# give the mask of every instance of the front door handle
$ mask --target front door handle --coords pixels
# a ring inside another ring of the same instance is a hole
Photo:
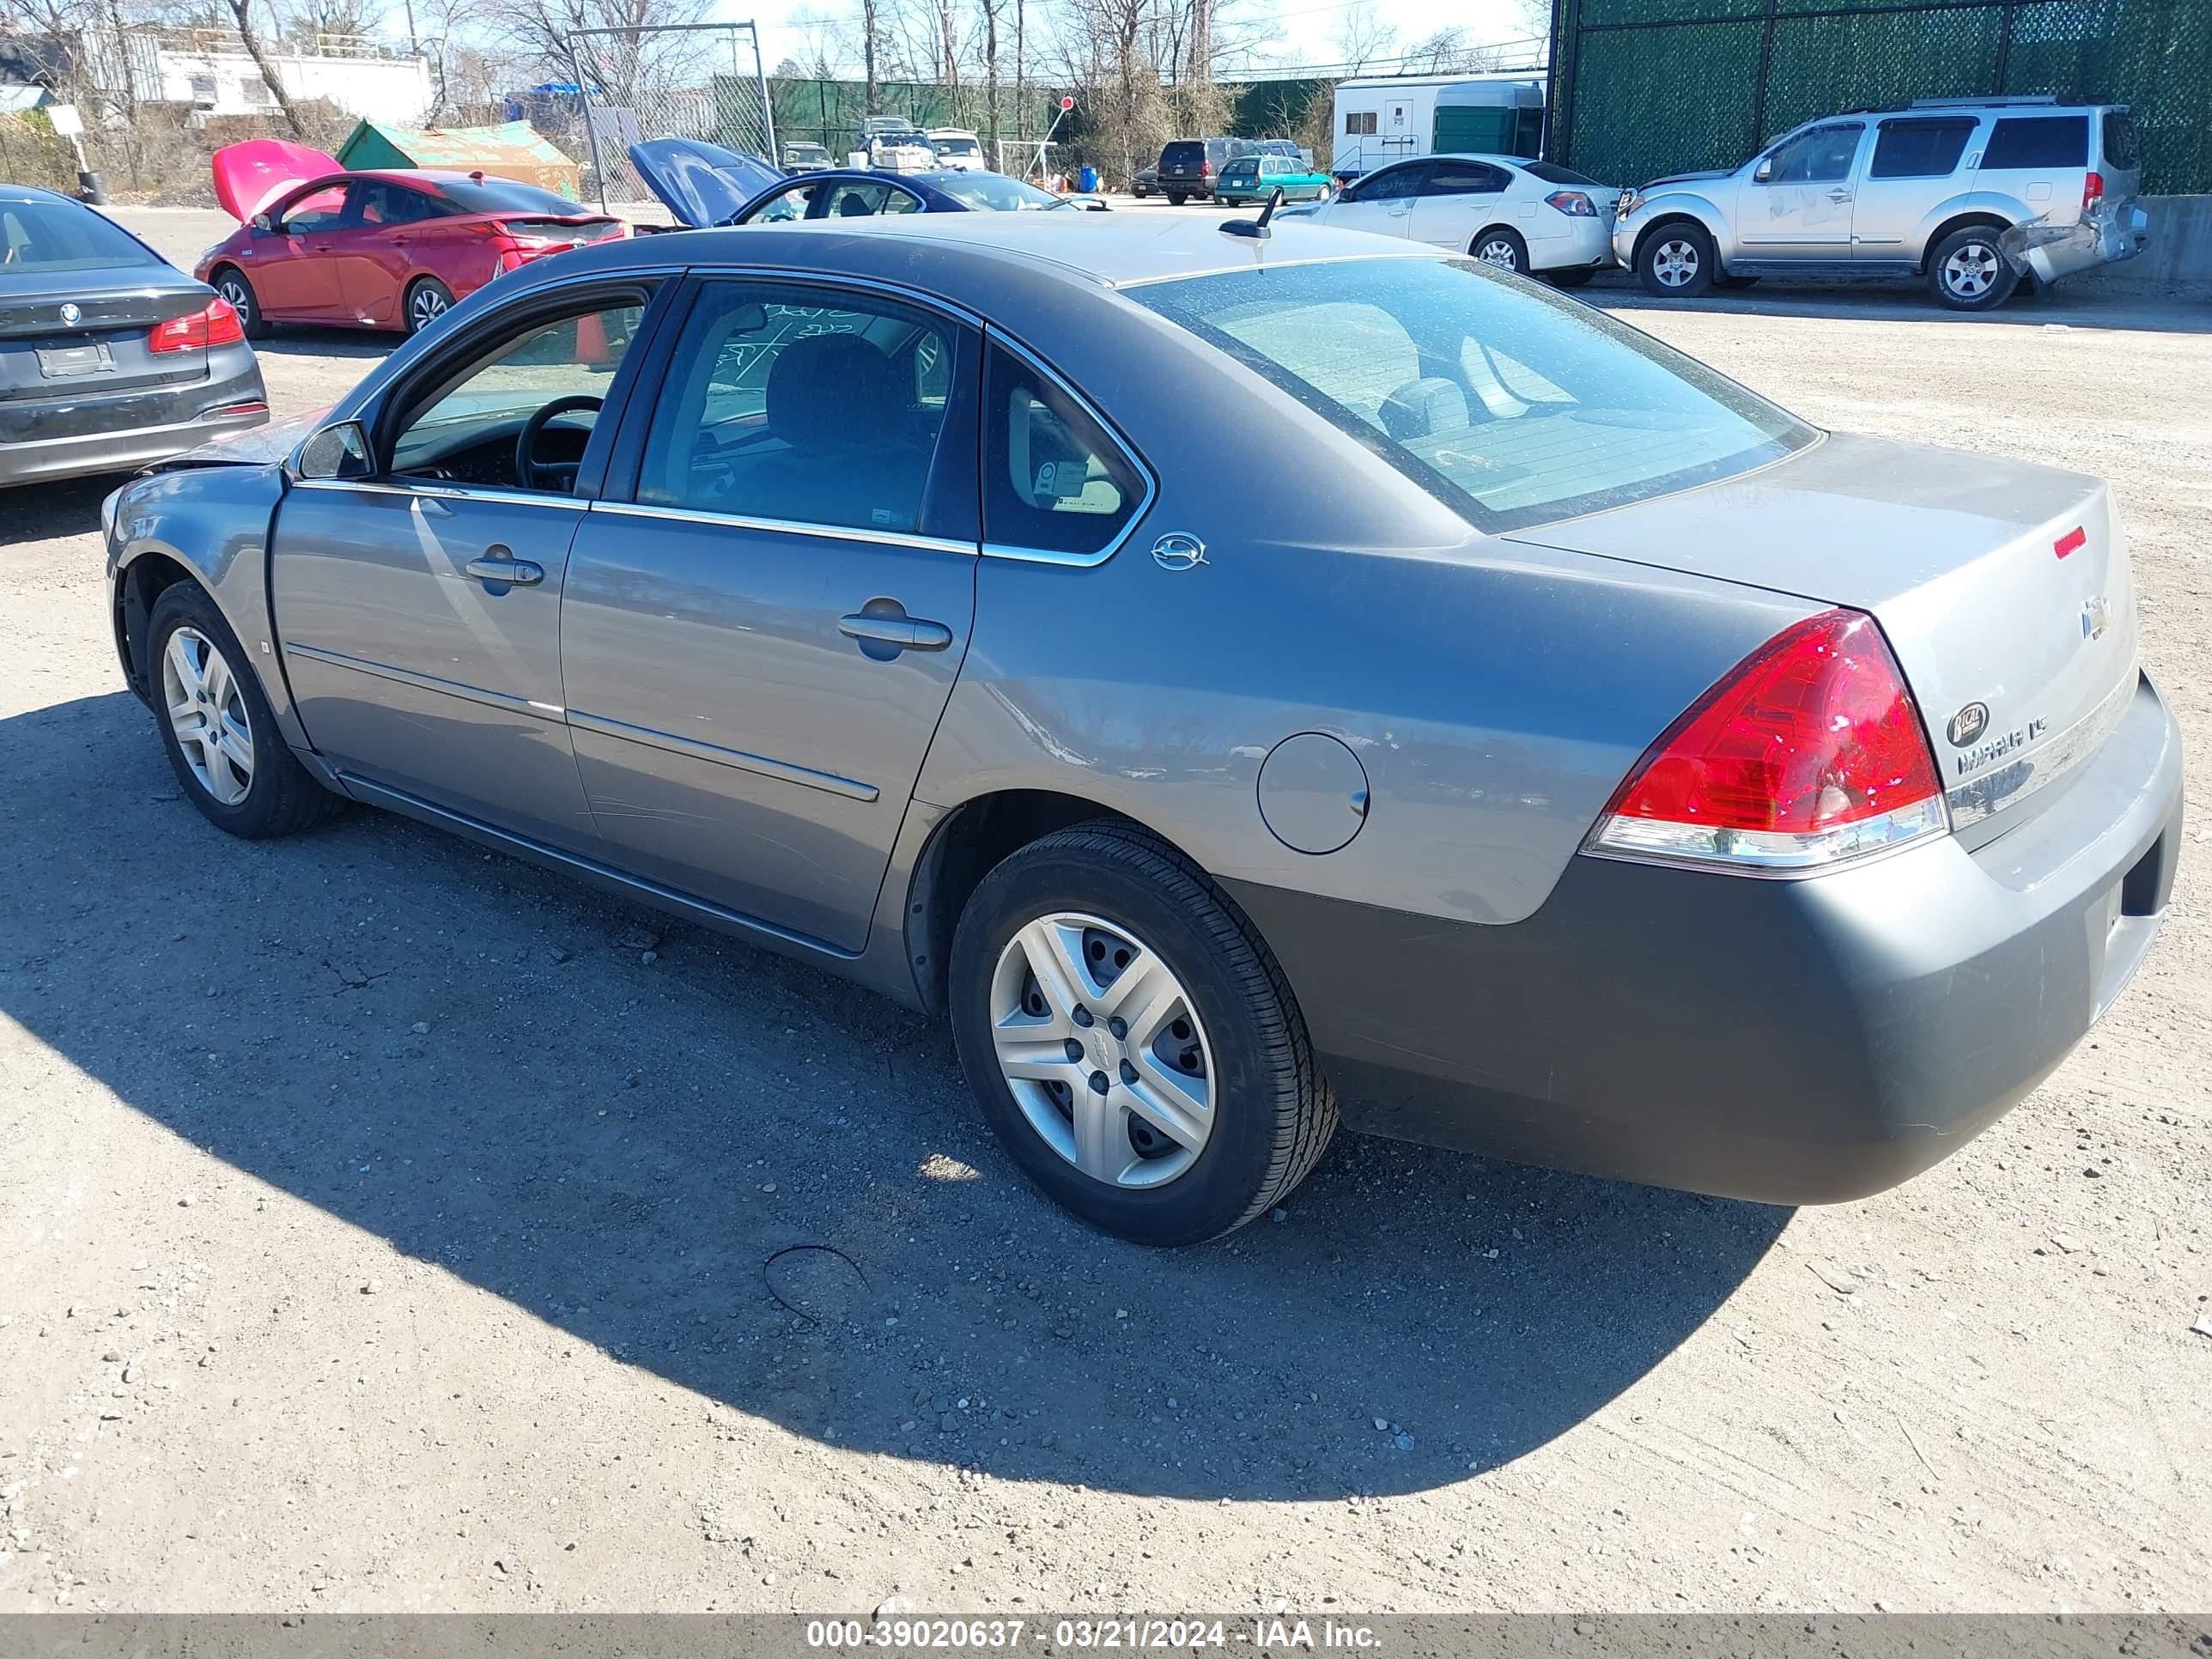
[[[1851,200],[1851,194],[1849,191],[1838,189],[1829,192],[1829,200],[1839,204]]]
[[[884,660],[903,650],[938,652],[948,648],[954,640],[951,629],[939,622],[907,617],[902,609],[883,609],[842,616],[838,622],[839,633],[860,643],[864,653]]]
[[[532,585],[542,581],[544,573],[540,564],[514,557],[507,548],[496,544],[488,549],[484,556],[471,561],[463,567],[465,574],[490,586],[503,589],[507,586]]]

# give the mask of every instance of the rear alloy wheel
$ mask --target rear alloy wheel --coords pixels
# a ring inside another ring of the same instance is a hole
[[[1528,251],[1524,241],[1518,233],[1506,228],[1493,228],[1480,234],[1471,245],[1471,255],[1479,262],[1519,274],[1526,274],[1529,269]]]
[[[406,331],[410,336],[420,332],[437,321],[454,304],[454,296],[446,285],[434,277],[425,276],[417,280],[408,290],[405,306]]]
[[[1638,275],[1647,292],[1664,297],[1695,297],[1708,290],[1717,274],[1717,263],[1711,238],[1700,226],[1686,221],[1663,226],[1647,237],[1637,257]]]
[[[1937,246],[1929,259],[1929,282],[1935,299],[1949,308],[1969,311],[1988,310],[2005,301],[2018,284],[2018,276],[1997,246],[1997,230],[1976,225],[1954,233]]]
[[[149,619],[144,663],[164,747],[183,790],[205,817],[231,834],[251,839],[289,834],[329,817],[343,805],[308,775],[276,728],[275,716],[235,637],[210,598],[191,581],[178,581],[162,591]]]
[[[986,876],[963,912],[954,939],[949,991],[955,1038],[963,1071],[996,1134],[1031,1179],[1068,1210],[1103,1230],[1140,1243],[1191,1244],[1234,1231],[1281,1200],[1310,1170],[1336,1126],[1334,1101],[1317,1073],[1299,1012],[1271,955],[1200,874],[1170,848],[1134,826],[1104,819],[1048,836],[1016,852]]]
[[[270,328],[250,283],[242,273],[233,267],[224,266],[212,273],[212,285],[216,292],[238,314],[244,334],[249,340],[267,337]]]

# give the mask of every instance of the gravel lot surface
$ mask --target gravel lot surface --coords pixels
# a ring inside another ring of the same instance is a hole
[[[11,853],[0,919],[0,1609],[872,1609],[895,1594],[933,1609],[2202,1609],[2212,1579],[2212,1208],[2206,1199],[2212,1007],[2206,848],[2185,865],[2171,924],[2130,992],[2044,1090],[1960,1154],[1902,1189],[1855,1206],[1792,1213],[1344,1138],[1285,1212],[1220,1246],[1164,1256],[1095,1237],[1034,1196],[983,1134],[940,1030],[821,975],[370,811],[283,843],[228,841],[179,799],[145,710],[123,690],[106,630],[96,510],[105,482],[0,495],[0,596],[17,668],[0,686],[0,824]],[[1905,289],[1792,293],[1769,286],[1738,301],[1651,310],[1624,287],[1588,293],[1820,423],[2060,462],[2112,477],[2133,530],[2149,659],[2192,735],[2210,730],[2212,313],[2082,302],[1946,320]],[[331,401],[385,349],[371,336],[282,336],[263,355],[279,414]],[[185,263],[228,222],[210,213],[126,210],[122,216]],[[2189,773],[2191,839],[2210,834],[2202,736]]]

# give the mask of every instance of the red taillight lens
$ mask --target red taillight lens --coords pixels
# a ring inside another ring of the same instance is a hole
[[[1201,162],[1201,177],[1211,176],[1214,171],[1209,160]]]
[[[2091,171],[2086,173],[2082,202],[2082,210],[2086,214],[2093,205],[2102,198],[2105,191],[2105,182],[2100,173]]]
[[[1723,679],[1655,744],[1617,794],[1589,841],[1590,851],[1773,871],[1811,870],[1948,830],[1936,763],[1915,703],[1877,626],[1863,613],[1838,609],[1808,619],[1779,634]]]
[[[155,325],[147,336],[147,348],[151,354],[197,349],[240,342],[245,337],[239,313],[227,301],[216,296],[203,310]]]
[[[1589,198],[1580,191],[1562,190],[1548,195],[1545,199],[1548,205],[1569,216],[1597,217],[1596,210]]]

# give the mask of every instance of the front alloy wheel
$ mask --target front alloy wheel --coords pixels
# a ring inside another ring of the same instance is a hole
[[[1655,252],[1652,259],[1653,272],[1661,285],[1669,289],[1684,289],[1695,283],[1701,267],[1699,250],[1686,239],[1677,237],[1663,240]]]
[[[242,805],[251,790],[255,763],[253,726],[240,683],[220,649],[195,627],[179,626],[170,635],[162,655],[162,699],[171,732],[196,782],[221,806]]]
[[[1187,1172],[1203,1152],[1212,1131],[1212,1059],[1207,1040],[1187,990],[1160,956],[1127,930],[1086,913],[1057,912],[1029,922],[1005,945],[994,974],[990,998],[994,1047],[1000,1073],[1030,1127],[1058,1155],[1095,1180],[1121,1188],[1159,1187]]]

